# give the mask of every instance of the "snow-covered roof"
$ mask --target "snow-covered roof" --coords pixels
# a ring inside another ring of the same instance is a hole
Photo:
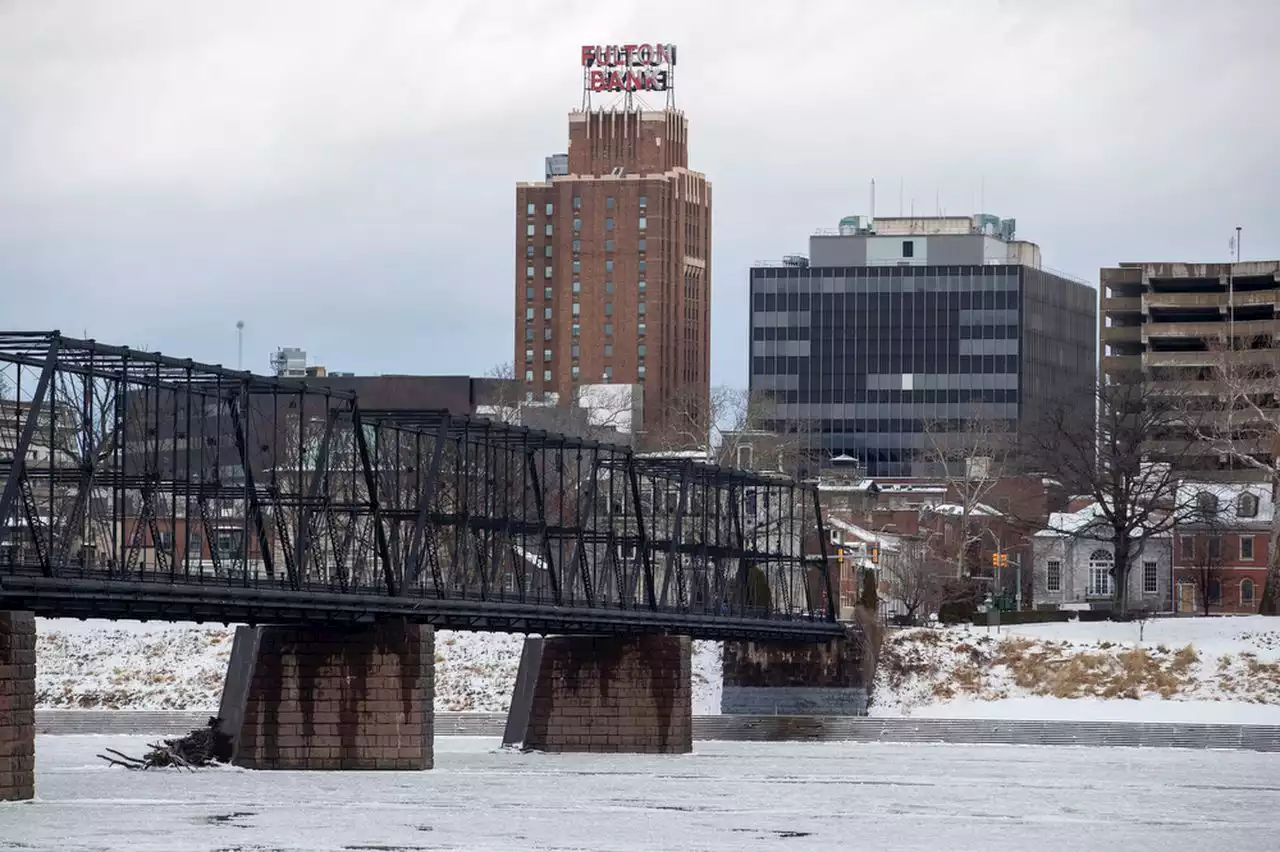
[[[829,516],[826,521],[830,527],[838,530],[845,535],[863,543],[878,544],[884,549],[893,550],[897,549],[899,537],[881,532],[874,532],[851,522]]]
[[[1218,514],[1214,520],[1219,524],[1270,525],[1274,514],[1274,502],[1269,488],[1260,483],[1216,483],[1184,481],[1179,484],[1176,497],[1178,506],[1193,509],[1199,508],[1200,494],[1211,494],[1217,498]],[[1252,494],[1256,499],[1256,515],[1240,515],[1241,499],[1244,494]]]
[[[1045,528],[1035,533],[1034,537],[1046,538],[1076,536],[1082,536],[1105,541],[1111,537],[1112,531],[1101,511],[1100,507],[1096,502],[1075,512],[1055,512],[1050,514]],[[1167,530],[1152,534],[1152,537],[1169,537]],[[1138,537],[1141,533],[1135,530],[1134,537]]]
[[[819,491],[842,492],[857,492],[861,493],[872,492],[879,490],[875,482],[869,479],[865,479],[855,483],[839,483],[820,480],[818,484]]]
[[[939,514],[961,516],[965,514],[965,510],[963,504],[947,503],[939,503],[927,507],[928,510]],[[987,504],[975,503],[969,510],[968,515],[973,516],[1001,516],[1003,513]]]
[[[947,486],[943,483],[930,482],[926,483],[878,482],[878,486],[883,493],[919,493],[923,494],[934,493],[943,493],[947,492]]]

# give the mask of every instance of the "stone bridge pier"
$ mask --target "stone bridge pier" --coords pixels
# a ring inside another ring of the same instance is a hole
[[[35,725],[34,721],[36,653],[35,648],[35,620],[32,612],[0,611],[0,801],[30,799],[34,797],[34,763]]]
[[[562,636],[526,639],[504,738],[506,745],[522,744],[526,749],[550,752],[592,752],[680,754],[692,752],[691,640],[684,636],[653,635],[633,637],[603,636]]]
[[[875,665],[875,632],[854,624],[846,626],[845,636],[822,643],[771,641],[728,641],[724,643],[721,712],[727,715],[821,715],[843,716],[866,715]]]
[[[219,713],[223,730],[232,737],[232,763],[255,769],[334,770],[425,770],[433,767],[434,630],[420,625],[390,622],[358,627],[241,627],[237,632]]]

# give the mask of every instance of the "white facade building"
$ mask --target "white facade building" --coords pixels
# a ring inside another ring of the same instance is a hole
[[[1074,609],[1107,608],[1114,598],[1114,552],[1109,529],[1105,527],[1096,506],[1090,506],[1073,513],[1052,513],[1047,527],[1032,537],[1033,561],[1032,595],[1034,607]],[[1151,535],[1142,543],[1135,541],[1128,581],[1128,602],[1131,609],[1143,608],[1159,612],[1171,611],[1173,582],[1172,555],[1172,536],[1168,532]]]

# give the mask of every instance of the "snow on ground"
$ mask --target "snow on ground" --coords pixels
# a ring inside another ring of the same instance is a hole
[[[217,708],[235,628],[181,624],[38,619],[37,703],[43,709],[213,710]],[[436,631],[436,710],[506,712],[519,665],[523,635],[443,631]],[[693,673],[694,713],[719,713],[722,650],[717,642],[694,642]]]
[[[1220,848],[1240,852],[1275,850],[1274,808],[1280,793],[1280,760],[1272,754],[1193,750],[825,743],[696,743],[692,755],[555,755],[503,752],[492,739],[438,738],[435,770],[424,772],[254,772],[236,769],[131,772],[109,767],[94,756],[108,747],[137,754],[148,737],[37,737],[36,801],[0,804],[0,848],[70,852],[130,852],[398,850],[577,850],[727,852],[748,849],[811,850],[886,849],[909,851],[1058,852],[1115,849],[1131,852],[1177,852]]]
[[[1280,626],[1275,619],[1256,617],[1160,619],[1146,623],[1078,622],[1010,626],[998,630],[971,626],[895,631],[886,639],[874,691],[872,715],[929,717],[1280,724]]]

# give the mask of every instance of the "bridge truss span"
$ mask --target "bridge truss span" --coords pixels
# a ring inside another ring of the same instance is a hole
[[[331,389],[320,379],[275,378],[49,333],[0,332],[0,606],[53,615],[251,622],[363,622],[395,618],[459,629],[619,633],[674,632],[709,638],[822,638],[837,635],[818,504],[812,487],[779,477],[722,469],[683,453],[644,454],[625,447],[439,411],[363,409],[354,393]]]

